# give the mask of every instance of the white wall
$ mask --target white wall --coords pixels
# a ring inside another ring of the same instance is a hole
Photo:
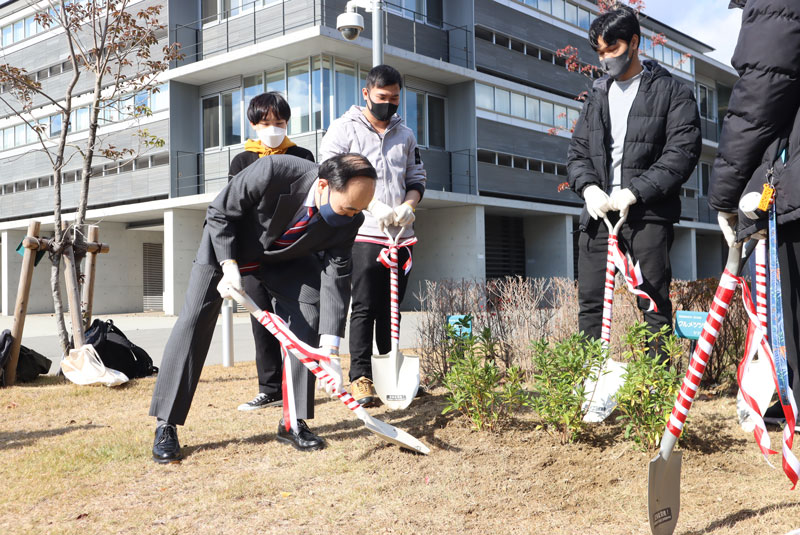
[[[414,295],[419,292],[420,282],[427,280],[462,279],[485,279],[485,241],[484,210],[483,206],[461,206],[452,208],[421,209],[417,211],[415,231],[419,241],[413,251],[413,268],[404,300],[402,305],[404,309],[414,308],[418,303]]]
[[[524,229],[526,260],[526,268],[525,273],[527,277],[564,277],[572,279],[574,275],[573,252],[573,221],[571,215],[554,215],[550,216],[532,216],[524,218]]]
[[[177,315],[183,305],[193,261],[196,255],[202,234],[205,211],[201,210],[176,209],[164,211],[164,313],[170,315]]]
[[[674,227],[674,239],[672,247],[670,251],[670,260],[673,279],[680,280],[697,280],[697,272],[696,235],[694,229],[687,229]]]

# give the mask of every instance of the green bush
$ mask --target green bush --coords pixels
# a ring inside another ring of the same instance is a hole
[[[492,338],[490,330],[486,328],[477,336],[471,333],[465,334],[465,330],[471,323],[471,318],[468,316],[455,326],[448,326],[449,341],[448,370],[444,376],[443,385],[449,392],[443,414],[453,411],[459,412],[470,419],[472,429],[495,431],[515,412],[528,404],[529,397],[524,388],[524,372],[518,367],[512,366],[502,370],[493,357],[496,343]]]
[[[646,323],[636,323],[627,329],[623,343],[627,347],[622,358],[628,362],[624,377],[625,381],[616,396],[619,414],[617,418],[625,426],[624,437],[632,440],[642,449],[653,449],[657,447],[679,390],[681,379],[676,369],[669,362],[678,362],[683,351],[681,341],[673,334],[667,335],[668,328],[666,326],[658,333],[650,334]],[[661,342],[661,352],[670,359],[660,363],[658,355],[651,355],[648,346],[654,342]]]
[[[588,403],[584,409],[585,393],[584,384],[588,378],[597,381],[597,375],[606,358],[601,340],[589,340],[584,334],[580,332],[552,345],[544,340],[533,343],[534,372],[533,383],[535,394],[531,402],[532,407],[544,421],[544,427],[550,432],[558,433],[562,443],[572,442],[579,435],[585,425],[583,419],[588,409]]]

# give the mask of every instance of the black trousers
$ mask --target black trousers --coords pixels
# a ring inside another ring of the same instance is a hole
[[[800,407],[800,367],[798,363],[798,354],[800,354],[800,220],[778,226],[778,259],[780,268],[781,286],[784,316],[784,324],[787,362],[789,367],[789,379],[793,389],[793,394],[796,402]]]
[[[373,350],[373,329],[380,354],[389,353],[391,345],[390,270],[376,260],[383,246],[376,244],[355,242],[352,252],[352,306],[351,310],[349,347],[351,358],[351,364],[349,376],[352,381],[364,376],[372,379],[371,359]],[[410,248],[403,248],[398,251],[399,301],[404,297],[408,278],[404,272],[403,266],[411,253]]]
[[[646,312],[650,302],[642,298],[637,299],[638,306],[644,313],[644,319],[653,333],[657,331],[665,324],[672,328],[672,305],[669,299],[669,288],[672,278],[669,253],[674,237],[673,225],[635,221],[623,225],[619,234],[620,247],[624,253],[627,247],[634,260],[639,262],[644,282],[639,287],[655,300],[659,312]],[[603,221],[592,221],[586,232],[582,232],[579,238],[578,277],[579,283],[579,329],[592,338],[601,339],[603,302],[606,267],[608,230]],[[608,214],[612,222],[616,221],[616,214]],[[651,350],[658,351],[658,347],[652,347]]]
[[[273,336],[251,315],[251,324],[255,345],[255,357],[259,388],[259,392],[270,395],[280,395],[282,387],[282,356],[278,340]],[[246,292],[263,311],[274,312],[272,305],[272,296],[262,284],[257,271],[247,273],[242,275],[243,286]]]

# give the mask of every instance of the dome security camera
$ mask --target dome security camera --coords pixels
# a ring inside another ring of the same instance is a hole
[[[364,19],[359,13],[351,12],[339,14],[337,20],[337,30],[339,30],[344,38],[351,41],[356,39],[364,29]]]

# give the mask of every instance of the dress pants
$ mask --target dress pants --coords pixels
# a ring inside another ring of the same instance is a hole
[[[216,287],[222,276],[220,269],[215,266],[195,262],[192,268],[184,306],[166,344],[151,403],[149,414],[173,424],[184,425],[210,345],[222,302]],[[295,335],[314,347],[318,346],[319,303],[299,302],[298,296],[282,294],[280,284],[271,284],[263,287],[270,297],[274,312],[285,320]],[[316,289],[318,295],[320,281],[317,258],[311,255],[309,257],[261,267],[261,280],[267,279],[262,272],[266,269],[271,270],[269,280],[279,279],[284,273],[286,278],[302,276],[309,280],[303,281],[305,290]],[[298,419],[313,419],[314,382],[315,378],[300,362],[293,362],[292,371],[295,405]]]
[[[674,235],[672,224],[653,223],[640,221],[624,223],[619,233],[620,247],[624,254],[627,246],[634,262],[639,261],[644,282],[638,287],[655,300],[659,312],[647,312],[650,302],[643,298],[637,298],[638,307],[644,312],[644,319],[652,332],[657,332],[665,324],[672,328],[672,305],[669,299],[669,289],[672,278],[669,254]],[[601,338],[607,251],[608,230],[603,221],[591,221],[588,229],[579,235],[578,270],[579,292],[579,329],[591,338],[597,339]],[[611,213],[608,218],[613,222],[617,221],[616,213]],[[658,344],[650,350],[658,353]]]
[[[282,386],[282,356],[279,341],[251,315],[251,324],[255,345],[255,358],[259,388],[260,393],[271,395],[280,395]],[[242,275],[243,286],[246,292],[261,309],[270,312],[274,312],[272,305],[272,297],[261,281],[258,272],[250,272]]]
[[[787,363],[789,368],[789,379],[797,406],[800,407],[800,367],[798,363],[798,355],[800,351],[800,220],[778,226],[778,259],[780,268],[781,288],[784,316],[784,325]]]
[[[350,380],[353,381],[363,376],[372,379],[371,359],[373,351],[373,329],[379,353],[384,354],[390,352],[391,346],[390,270],[376,259],[384,246],[370,243],[355,242],[352,251],[352,306],[351,310],[349,348],[351,357]],[[401,248],[398,252],[398,283],[399,299],[401,302],[405,294],[408,277],[404,272],[403,266],[411,253],[410,248]]]

